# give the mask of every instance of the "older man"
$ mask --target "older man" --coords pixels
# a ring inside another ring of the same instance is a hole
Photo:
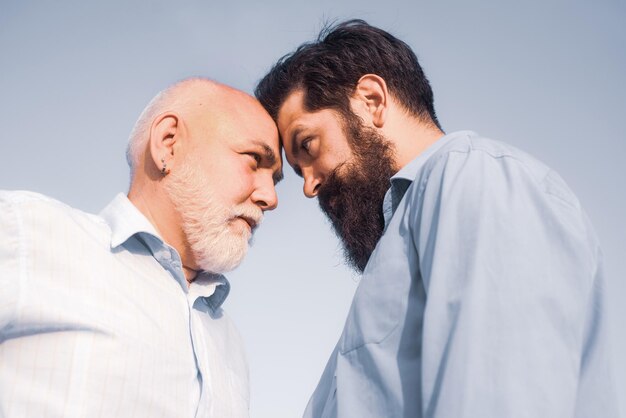
[[[248,417],[248,384],[247,367],[239,335],[220,307],[229,293],[229,282],[220,274],[237,266],[246,253],[251,235],[261,221],[263,212],[277,207],[275,184],[281,178],[281,163],[276,125],[256,100],[244,93],[205,79],[189,79],[164,90],[147,106],[133,130],[127,154],[133,176],[128,197],[120,193],[98,216],[86,214],[47,197],[27,192],[1,192],[0,197],[0,416],[10,417]]]
[[[555,172],[524,152],[469,131],[444,134],[435,115],[432,90],[411,48],[387,32],[360,21],[349,21],[324,31],[316,42],[307,43],[280,61],[257,86],[257,96],[277,122],[289,163],[304,180],[304,194],[317,199],[343,241],[348,261],[363,274],[342,334],[304,416],[308,417],[409,418],[617,417],[616,399],[608,347],[604,282],[599,244],[576,197]]]

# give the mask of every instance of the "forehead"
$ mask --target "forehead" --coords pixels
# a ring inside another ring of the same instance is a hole
[[[277,118],[277,122],[279,130],[283,131],[283,127],[289,126],[293,122],[307,113],[304,107],[304,92],[301,90],[297,90],[289,94],[281,106],[280,106]]]
[[[306,110],[304,106],[304,94],[302,90],[297,90],[289,95],[280,108],[278,114],[277,123],[284,145],[288,148],[291,137],[303,130],[325,128],[336,128],[341,126],[340,114],[335,109],[323,109],[312,112]]]
[[[288,95],[278,111],[277,124],[281,135],[285,135],[287,131],[299,125],[311,125],[320,122],[318,115],[320,113],[327,113],[323,111],[317,111],[311,112],[306,109],[304,103],[305,94],[303,90],[296,90]]]
[[[278,154],[279,152],[279,144],[277,128],[274,122],[269,115],[257,101],[250,97],[245,97],[238,100],[234,100],[230,103],[225,103],[223,108],[217,112],[217,120],[214,127],[224,133],[228,133],[227,137],[232,140],[238,142],[262,142],[268,146]]]

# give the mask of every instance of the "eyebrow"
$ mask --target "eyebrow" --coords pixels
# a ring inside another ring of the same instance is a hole
[[[261,141],[255,141],[253,142],[263,148],[264,153],[264,157],[268,162],[272,166],[276,164],[278,159],[272,148],[265,143]],[[279,183],[284,177],[283,173],[282,168],[273,174],[273,180],[275,184]]]

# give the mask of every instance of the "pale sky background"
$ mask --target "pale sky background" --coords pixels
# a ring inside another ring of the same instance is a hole
[[[123,156],[128,135],[140,111],[155,93],[176,80],[194,75],[208,76],[249,92],[277,58],[315,37],[324,20],[360,17],[391,32],[412,46],[433,86],[438,117],[447,133],[465,128],[516,145],[547,163],[563,176],[580,199],[594,223],[605,252],[614,337],[615,368],[623,407],[626,411],[626,333],[624,329],[626,285],[626,192],[626,80],[626,0],[524,1],[343,1],[212,2],[208,1],[46,1],[0,0],[0,189],[27,189],[43,193],[87,211],[98,212],[115,194],[128,188],[128,170]],[[279,208],[268,216],[244,265],[228,276],[233,288],[225,307],[237,324],[247,344],[251,373],[253,418],[300,417],[342,328],[358,278],[342,265],[340,247],[315,203],[301,195],[301,181],[285,166],[286,180],[278,186]]]

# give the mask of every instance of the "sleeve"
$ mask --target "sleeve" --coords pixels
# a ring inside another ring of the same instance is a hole
[[[607,292],[605,279],[601,262],[598,262],[598,268],[595,273],[592,290],[589,296],[588,313],[584,331],[584,339],[581,362],[581,366],[575,418],[595,417],[616,418],[621,416],[619,412],[617,388],[613,366],[613,353],[610,347],[609,326],[607,319],[607,306],[605,302]],[[596,256],[600,261],[602,257],[599,247],[596,247]]]
[[[4,330],[14,319],[19,299],[21,258],[20,249],[21,234],[18,214],[15,207],[6,196],[5,192],[0,192],[0,343],[4,338]]]
[[[423,413],[425,417],[439,418],[490,417],[572,417],[575,405],[585,315],[596,261],[586,239],[587,235],[577,201],[566,192],[552,194],[544,181],[552,174],[546,171],[542,179],[513,157],[495,157],[485,152],[451,153],[438,161],[416,199],[419,213],[412,217],[415,244],[419,255],[421,273],[426,293],[423,335],[422,384]]]

